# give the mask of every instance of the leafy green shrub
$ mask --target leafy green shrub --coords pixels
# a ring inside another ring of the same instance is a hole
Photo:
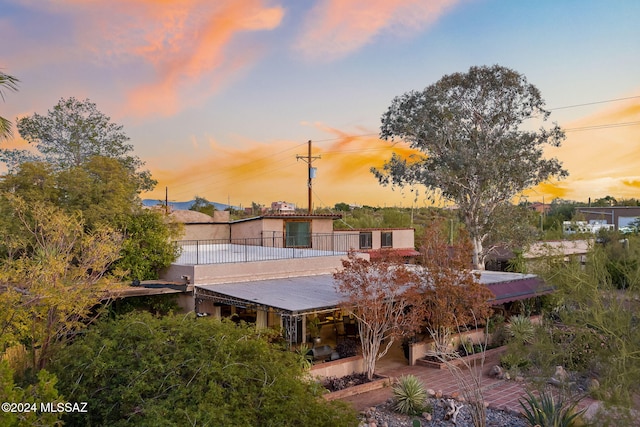
[[[393,386],[392,391],[395,402],[395,410],[400,413],[408,415],[419,415],[424,412],[431,412],[430,406],[426,403],[427,395],[424,385],[418,378],[412,375],[404,375],[399,378],[397,383]]]
[[[269,343],[269,334],[256,330],[255,326],[207,317],[197,318],[193,314],[156,317],[144,312],[133,312],[112,320],[100,321],[58,353],[51,364],[51,369],[59,378],[58,389],[67,401],[89,401],[91,406],[89,413],[69,413],[62,416],[66,426],[130,425],[151,426],[188,425],[235,426],[350,426],[358,424],[355,413],[342,402],[327,402],[319,397],[325,390],[309,378],[300,363],[300,356],[288,351],[283,351]]]
[[[510,351],[502,356],[500,359],[500,365],[507,370],[511,370],[516,369],[516,370],[525,369],[529,367],[531,363],[530,360],[515,353]]]
[[[578,425],[579,418],[585,410],[575,411],[578,401],[567,401],[560,398],[554,398],[553,393],[548,391],[542,391],[539,397],[537,397],[527,390],[527,396],[524,401],[519,401],[523,409],[523,414],[531,426],[550,427],[570,427]]]

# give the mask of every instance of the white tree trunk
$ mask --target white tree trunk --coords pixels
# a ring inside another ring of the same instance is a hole
[[[477,270],[485,270],[485,265],[484,258],[482,254],[483,251],[482,238],[481,236],[472,236],[472,260],[473,268]]]

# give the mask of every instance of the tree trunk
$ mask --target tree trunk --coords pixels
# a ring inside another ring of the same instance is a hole
[[[485,265],[484,258],[482,254],[483,249],[482,242],[482,237],[473,235],[475,236],[471,236],[472,244],[473,248],[472,249],[472,259],[473,269],[480,270],[485,270]]]

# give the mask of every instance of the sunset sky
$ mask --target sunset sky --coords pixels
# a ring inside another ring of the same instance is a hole
[[[424,193],[381,187],[368,169],[382,165],[393,151],[407,149],[378,140],[380,118],[395,96],[433,84],[445,74],[467,71],[470,66],[500,64],[521,72],[540,89],[554,120],[568,131],[563,146],[548,153],[559,158],[571,175],[566,180],[543,184],[527,193],[529,201],[558,198],[584,201],[607,196],[640,198],[640,1],[631,0],[379,0],[0,0],[0,70],[21,79],[19,91],[4,94],[0,115],[11,120],[35,113],[45,114],[63,97],[87,98],[124,129],[139,156],[158,181],[157,190],[142,197],[164,199],[167,186],[170,201],[187,201],[197,195],[218,202],[244,206],[281,200],[307,207],[307,165],[295,156],[307,154],[307,141],[312,139],[318,173],[313,185],[315,206],[332,206],[338,202],[384,206],[427,206]],[[6,147],[23,147],[27,144],[18,138],[2,143]]]

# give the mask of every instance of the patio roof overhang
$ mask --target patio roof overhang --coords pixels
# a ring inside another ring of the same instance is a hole
[[[526,274],[502,272],[484,271],[481,274],[480,282],[486,285],[495,294],[495,299],[490,301],[492,305],[497,305],[514,301],[532,298],[554,292],[553,286],[547,284],[538,276],[531,274]]]
[[[336,309],[344,298],[335,290],[332,274],[283,278],[210,285],[195,285],[195,298],[211,299],[216,302],[239,306],[251,306],[273,311],[290,316],[295,316],[332,311]]]
[[[287,316],[299,316],[336,310],[344,299],[335,289],[333,275],[328,274],[307,276],[207,285],[196,285],[194,291],[196,299],[209,299],[219,303],[245,307],[254,307],[266,310],[271,310]],[[486,271],[481,271],[480,282],[488,286],[495,296],[490,302],[494,305],[535,297],[553,292],[553,287],[546,284],[537,275]]]

